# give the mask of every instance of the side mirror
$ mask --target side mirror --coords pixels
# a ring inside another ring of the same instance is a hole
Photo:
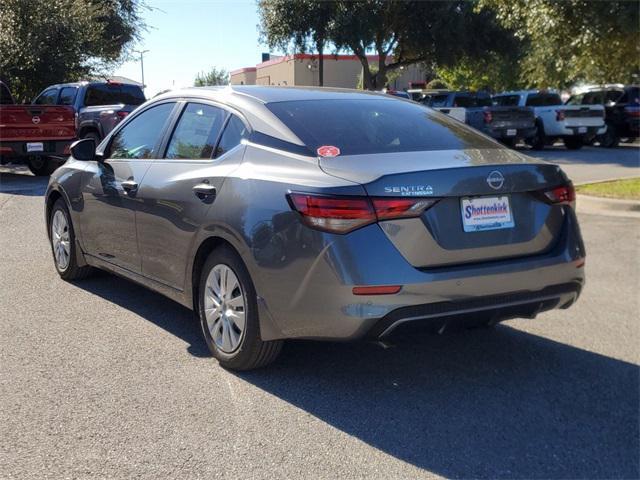
[[[96,160],[96,147],[95,140],[91,138],[87,138],[76,141],[72,144],[70,148],[70,152],[74,159],[84,161],[91,161]]]

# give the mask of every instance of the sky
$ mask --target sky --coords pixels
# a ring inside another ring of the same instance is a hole
[[[255,65],[261,61],[261,53],[269,51],[267,47],[259,44],[257,4],[255,0],[192,0],[158,1],[148,0],[147,5],[152,9],[144,12],[144,19],[148,26],[148,31],[143,32],[142,39],[134,48],[138,50],[150,50],[144,54],[144,71],[147,99],[164,89],[191,86],[198,72],[210,70],[213,66],[230,70]],[[125,63],[115,70],[113,74],[141,81],[141,71],[139,58]]]

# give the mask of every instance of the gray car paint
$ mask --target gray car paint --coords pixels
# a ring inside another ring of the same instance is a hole
[[[364,335],[383,317],[399,308],[446,301],[458,301],[514,292],[536,292],[553,285],[575,284],[577,291],[558,295],[557,306],[566,306],[575,300],[584,279],[584,270],[575,266],[586,254],[573,208],[530,202],[531,211],[522,229],[516,229],[522,243],[502,238],[506,255],[496,255],[496,246],[456,232],[447,219],[455,214],[454,204],[459,196],[504,193],[515,195],[561,184],[568,180],[557,166],[531,160],[497,145],[495,149],[436,152],[407,152],[401,154],[324,158],[302,155],[247,140],[218,160],[170,160],[81,162],[72,158],[52,175],[46,195],[48,210],[59,195],[67,201],[77,233],[80,261],[117,273],[193,308],[196,264],[200,249],[213,239],[230,244],[242,258],[256,286],[262,339],[293,338],[355,339]],[[302,223],[285,198],[288,191],[297,191],[351,195],[387,195],[385,185],[419,185],[427,183],[433,186],[433,195],[444,199],[418,219],[381,222],[341,235],[312,230]],[[241,116],[251,129],[297,145],[303,143],[263,105],[271,100],[303,98],[354,98],[365,94],[342,90],[263,87],[236,87],[221,89],[192,89],[163,95],[140,107],[131,117],[160,101],[211,101]],[[354,296],[351,288],[366,285],[403,285],[397,295]],[[207,179],[219,188],[214,203],[207,204],[193,194],[192,185]],[[502,190],[491,189],[486,182],[487,173],[497,169],[506,176]],[[124,198],[122,181],[133,178],[140,186],[135,196]],[[131,120],[127,118],[98,148],[99,153],[107,151],[110,137]],[[438,247],[435,256],[428,255],[428,245]],[[464,127],[465,135],[476,135]],[[387,96],[388,101],[405,101]]]

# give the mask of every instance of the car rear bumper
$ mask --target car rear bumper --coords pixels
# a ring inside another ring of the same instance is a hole
[[[582,127],[578,126],[566,127],[562,128],[559,136],[579,136],[585,138],[592,138],[598,135],[603,135],[606,131],[606,124],[601,126],[594,126]]]
[[[39,155],[48,156],[65,156],[69,155],[69,147],[75,140],[75,138],[60,140],[46,140],[20,141],[0,141],[0,156],[2,163],[13,162],[29,156]],[[29,152],[27,144],[42,143],[42,151],[33,151]]]
[[[454,320],[478,318],[493,323],[510,318],[534,316],[541,311],[556,308],[566,308],[577,299],[584,281],[584,248],[574,213],[566,215],[563,231],[553,246],[544,253],[523,257],[434,268],[415,268],[409,264],[376,224],[361,229],[344,236],[334,236],[315,254],[290,260],[290,266],[273,273],[275,277],[252,271],[257,292],[274,327],[264,339],[287,338],[303,338],[337,340],[351,340],[388,334],[400,324],[422,319],[432,325],[440,325]],[[354,295],[354,286],[401,286],[399,293],[385,295]]]
[[[487,128],[482,131],[495,139],[505,140],[503,139],[522,139],[534,137],[536,133],[536,127],[524,128],[513,128],[497,128],[499,129]]]

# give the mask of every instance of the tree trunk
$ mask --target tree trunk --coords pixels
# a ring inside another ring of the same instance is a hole
[[[319,77],[318,80],[319,86],[323,87],[323,82],[324,60],[323,56],[324,46],[324,40],[318,40],[316,44],[317,49],[319,54],[318,73]]]
[[[362,66],[362,85],[364,90],[374,90],[374,80],[369,67],[369,63],[367,58],[364,52],[357,51],[356,49],[352,48],[356,55],[360,61]]]

